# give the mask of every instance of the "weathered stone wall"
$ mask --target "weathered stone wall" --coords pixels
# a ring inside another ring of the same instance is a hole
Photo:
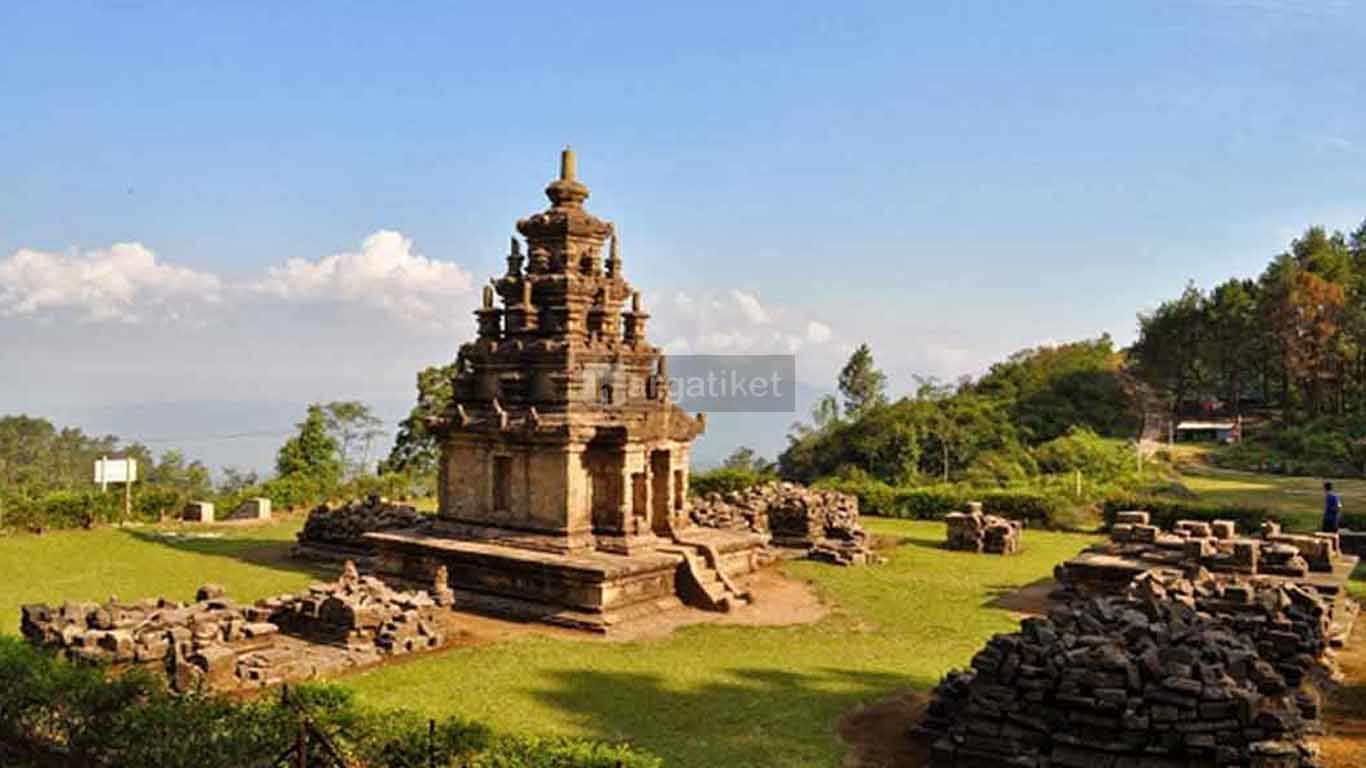
[[[995,636],[964,671],[950,673],[935,692],[921,729],[934,736],[934,766],[1126,766],[1159,768],[1194,765],[1313,766],[1313,749],[1307,740],[1318,724],[1320,695],[1312,672],[1329,664],[1324,652],[1332,605],[1308,589],[1263,581],[1224,583],[1206,574],[1192,581],[1175,574],[1148,573],[1136,580],[1124,595],[1074,601],[1041,617],[1023,620],[1020,632]]]
[[[1014,554],[1020,551],[1023,527],[1022,522],[983,513],[980,502],[970,502],[966,512],[950,513],[945,517],[946,527],[946,547],[951,550],[996,554]]]
[[[438,647],[448,641],[443,615],[453,599],[441,573],[434,593],[392,591],[376,578],[360,576],[349,562],[341,578],[333,583],[314,585],[304,592],[267,598],[247,606],[236,604],[218,585],[201,586],[192,604],[160,599],[126,603],[111,597],[106,603],[67,603],[59,607],[33,603],[22,608],[21,629],[29,642],[56,650],[69,658],[108,662],[116,667],[140,666],[166,675],[176,690],[229,690],[321,676],[377,661],[382,657]]]
[[[811,558],[844,565],[863,564],[877,560],[869,544],[869,536],[860,524],[857,497],[835,491],[812,489],[792,482],[772,482],[756,485],[744,490],[725,493],[713,492],[692,500],[690,514],[694,523],[707,527],[770,533],[773,546],[804,551]]]
[[[424,528],[432,522],[432,517],[421,513],[411,506],[391,503],[378,496],[371,496],[363,501],[349,503],[338,508],[323,504],[311,511],[302,529],[297,535],[297,543],[290,553],[296,557],[340,562],[351,559],[368,566],[375,555],[374,545],[363,537],[365,533],[404,529]]]

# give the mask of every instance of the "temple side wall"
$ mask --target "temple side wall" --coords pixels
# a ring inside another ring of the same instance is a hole
[[[440,477],[440,514],[443,518],[469,523],[559,534],[585,532],[592,526],[587,516],[588,478],[577,451],[571,448],[503,444],[495,442],[453,440],[444,445]]]

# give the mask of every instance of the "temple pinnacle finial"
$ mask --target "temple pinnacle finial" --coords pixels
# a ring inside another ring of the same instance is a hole
[[[572,181],[576,180],[576,157],[572,148],[566,145],[561,154],[560,179],[566,181]]]

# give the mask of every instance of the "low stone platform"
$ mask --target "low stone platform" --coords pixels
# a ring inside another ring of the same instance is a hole
[[[1208,571],[1215,579],[1225,581],[1252,578],[1271,584],[1286,584],[1311,588],[1336,608],[1337,621],[1333,635],[1335,645],[1344,641],[1356,616],[1355,604],[1348,598],[1347,585],[1360,557],[1342,553],[1336,534],[1284,534],[1273,521],[1263,525],[1257,538],[1241,537],[1231,521],[1179,521],[1170,533],[1149,524],[1147,512],[1120,512],[1109,541],[1091,547],[1055,568],[1054,575],[1058,586],[1053,595],[1056,600],[1121,594],[1135,578],[1147,573]]]
[[[406,582],[429,585],[438,568],[446,567],[457,609],[599,632],[632,620],[683,607],[685,600],[705,609],[727,610],[730,599],[744,598],[744,590],[738,581],[761,566],[766,537],[754,533],[693,528],[672,542],[662,542],[656,550],[618,555],[595,550],[579,553],[544,552],[492,542],[452,538],[417,529],[365,534],[377,551],[375,566],[380,574]]]

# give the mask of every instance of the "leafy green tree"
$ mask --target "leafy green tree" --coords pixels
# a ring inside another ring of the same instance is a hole
[[[147,465],[145,479],[146,483],[167,487],[190,496],[198,496],[207,495],[211,489],[210,474],[208,468],[199,461],[188,461],[180,450],[172,449],[164,452],[157,463]]]
[[[776,466],[762,457],[752,448],[745,446],[740,446],[733,450],[723,461],[721,466],[726,469],[750,471],[759,474],[770,474]]]
[[[1126,385],[1121,369],[1123,357],[1116,351],[1108,334],[1099,338],[1022,350],[1013,354],[1005,361],[992,365],[987,374],[964,389],[1003,404],[1007,410],[1007,418],[1020,427],[1020,439],[1030,444],[1046,441],[1063,434],[1074,425],[1084,425],[1104,435],[1125,436],[1133,434],[1137,427],[1136,404]]]
[[[1247,394],[1262,345],[1259,336],[1256,285],[1253,281],[1233,279],[1219,285],[1210,294],[1205,310],[1207,328],[1202,339],[1204,347],[1201,351],[1212,380],[1219,388],[1224,399],[1240,410],[1243,397]]]
[[[1201,352],[1204,328],[1204,297],[1201,291],[1189,283],[1180,298],[1162,303],[1152,314],[1139,316],[1140,328],[1139,338],[1131,349],[1131,355],[1141,376],[1171,395],[1173,413],[1177,412],[1181,406],[1200,384],[1203,373]]]
[[[838,378],[838,387],[845,400],[844,411],[848,416],[857,416],[866,410],[886,403],[885,387],[886,383],[885,374],[876,368],[870,348],[866,343],[859,345],[840,372]]]
[[[297,425],[298,433],[286,441],[277,454],[276,469],[279,476],[297,476],[331,485],[341,478],[342,469],[339,457],[339,445],[328,429],[328,413],[322,404],[313,404],[308,407],[306,419]]]
[[[365,472],[369,463],[369,453],[373,440],[382,435],[383,421],[374,415],[369,407],[360,401],[332,401],[323,406],[327,431],[337,445],[337,458],[344,477],[353,478]]]
[[[417,402],[407,417],[400,422],[397,436],[388,457],[380,466],[380,473],[394,473],[407,472],[424,475],[435,473],[439,457],[439,447],[430,425],[450,412],[454,399],[454,381],[456,363],[447,365],[430,367],[418,373],[417,379],[418,395]]]

